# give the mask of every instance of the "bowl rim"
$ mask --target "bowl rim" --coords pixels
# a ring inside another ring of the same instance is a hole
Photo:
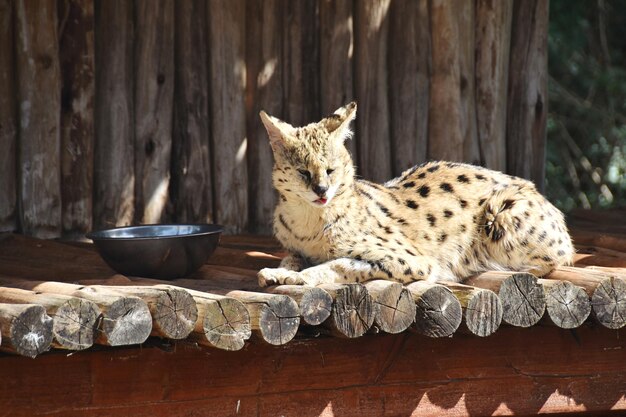
[[[130,241],[153,240],[171,239],[185,237],[199,236],[215,234],[219,234],[223,232],[224,228],[222,225],[210,223],[161,223],[159,224],[148,224],[124,226],[97,230],[93,230],[85,234],[85,237],[94,241]],[[138,236],[134,237],[120,236],[106,236],[107,233],[121,230],[140,229],[144,229],[158,227],[182,227],[194,226],[204,228],[209,228],[209,230],[203,230],[198,232],[174,235],[154,236]]]

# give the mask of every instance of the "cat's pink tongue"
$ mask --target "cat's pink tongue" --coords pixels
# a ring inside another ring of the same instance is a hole
[[[327,201],[327,199],[325,198],[321,198],[317,200],[315,200],[315,203],[322,205],[325,205]]]

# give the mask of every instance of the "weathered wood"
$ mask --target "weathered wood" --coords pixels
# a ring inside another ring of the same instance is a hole
[[[476,165],[482,165],[483,163],[480,146],[478,139],[475,89],[475,57],[476,53],[475,38],[475,2],[460,0],[451,4],[454,10],[458,29],[459,53],[460,96],[461,116],[460,122],[463,139],[463,160]]]
[[[11,231],[17,229],[16,170],[17,156],[16,152],[17,126],[17,118],[15,94],[15,81],[14,31],[13,8],[14,0],[1,0],[0,5],[0,50],[4,52],[0,53],[0,150],[0,166],[4,170],[0,178],[0,232]]]
[[[283,33],[283,94],[285,102],[284,115],[285,119],[294,126],[301,126],[318,120],[320,115],[319,102],[319,38],[318,0],[301,0],[299,1],[287,1],[281,4],[284,10]]]
[[[376,280],[365,283],[367,290],[375,304],[375,309],[374,324],[381,330],[387,333],[399,333],[409,328],[415,319],[416,313],[416,308],[415,303],[408,290],[399,283],[385,280]]]
[[[503,321],[508,324],[520,327],[530,327],[537,323],[542,317],[545,311],[546,303],[543,287],[538,283],[538,279],[532,274],[520,272],[490,271],[467,279],[463,282],[468,285],[491,290],[497,293],[502,303],[503,311]]]
[[[112,0],[95,2],[95,59],[97,67],[96,76],[95,118],[94,181],[94,215],[93,224],[95,228],[103,228],[128,225],[134,221],[134,194],[135,178],[134,163],[133,68],[133,49],[132,36],[134,32],[132,18],[132,3],[124,0]]]
[[[263,110],[279,118],[283,118],[283,71],[281,51],[282,42],[281,31],[276,28],[281,26],[283,11],[283,3],[277,0],[266,1],[257,0],[246,2],[246,72],[247,76],[246,91],[246,113],[249,157],[248,159],[249,181],[248,185],[249,199],[254,203],[250,205],[250,230],[255,233],[272,234],[272,215],[276,198],[271,179],[273,162],[273,158],[266,131],[259,116],[259,112]]]
[[[172,138],[172,121],[174,78],[174,0],[135,0],[135,39],[134,63],[135,75],[134,116],[135,142],[135,221],[148,224],[162,222],[168,197],[170,173]]]
[[[184,339],[191,333],[198,319],[198,309],[192,296],[186,291],[182,289],[172,288],[160,288],[137,286],[107,286],[89,285],[96,290],[112,290],[121,294],[141,298],[148,306],[152,319],[153,325],[151,335],[172,339]]]
[[[356,129],[358,152],[358,161],[359,173],[367,179],[379,182],[387,181],[392,175],[389,135],[389,114],[387,56],[389,21],[388,13],[391,0],[380,0],[375,2],[361,1],[355,2],[355,90],[358,103],[358,116],[356,120]]]
[[[47,314],[53,318],[52,334],[53,338],[52,345],[57,348],[73,350],[81,350],[89,348],[93,345],[99,319],[102,313],[95,303],[80,298],[57,294],[41,293],[15,288],[5,288],[0,289],[0,303],[25,304],[37,304],[45,308]]]
[[[274,294],[279,294],[288,296],[296,301],[299,307],[301,317],[304,323],[311,325],[318,325],[324,322],[331,314],[332,310],[333,300],[330,294],[322,288],[296,285],[280,285],[267,287],[264,291]]]
[[[486,167],[504,172],[506,168],[506,119],[509,55],[513,0],[477,0],[476,5],[475,53],[476,113],[478,138],[482,161]]]
[[[546,278],[555,280],[568,281],[575,285],[582,287],[591,298],[591,306],[594,319],[605,327],[612,329],[618,329],[626,325],[626,280],[621,278],[619,274],[612,274],[606,271],[601,271],[583,268],[565,267],[560,267],[549,274]]]
[[[493,291],[456,283],[441,282],[440,284],[451,290],[460,303],[463,311],[463,322],[467,330],[473,334],[483,337],[489,336],[496,332],[500,326],[503,314],[503,309],[501,301]]]
[[[21,0],[15,2],[16,69],[18,112],[19,116],[18,169],[19,222],[23,233],[44,238],[53,238],[61,235],[61,184],[60,129],[60,88],[61,84],[58,51],[57,14],[56,3],[43,0],[27,1]]]
[[[626,237],[623,235],[604,233],[598,233],[597,231],[589,230],[582,230],[578,229],[573,232],[573,240],[576,245],[587,245],[610,249],[623,252],[626,252]]]
[[[428,157],[432,159],[455,160],[463,160],[464,132],[462,127],[461,88],[460,46],[459,31],[455,6],[460,6],[460,2],[454,2],[443,0],[434,0],[429,3],[429,11],[432,46],[432,54],[428,131]]]
[[[53,320],[46,314],[46,310],[42,306],[33,304],[0,304],[0,332],[2,336],[2,342],[0,350],[33,358],[46,351],[49,350],[52,339],[52,334]]]
[[[110,290],[66,283],[18,280],[1,276],[0,283],[4,286],[26,289],[38,292],[67,295],[92,301],[101,309],[102,319],[99,324],[98,333],[95,343],[111,346],[116,346],[143,343],[151,333],[152,327],[152,320],[148,306],[144,301],[137,297],[125,296]]]
[[[294,300],[287,296],[248,291],[234,290],[226,288],[221,288],[209,281],[186,279],[180,279],[171,281],[173,285],[233,298],[243,303],[246,307],[250,316],[250,324],[252,333],[255,339],[274,345],[281,345],[287,343],[295,336],[300,322],[298,305]]]
[[[353,2],[338,0],[321,0],[319,3],[320,23],[320,103],[322,116],[332,114],[335,110],[354,100],[353,81],[353,61],[354,39]],[[358,161],[356,140],[350,140],[345,143],[352,156],[354,161]]]
[[[374,303],[365,286],[361,284],[342,284],[327,283],[318,286],[330,294],[333,300],[332,313],[328,320],[322,324],[334,335],[341,337],[354,338],[359,337],[366,333],[371,327],[374,321],[375,313]]]
[[[396,0],[391,3],[389,12],[390,16],[389,53],[389,93],[390,131],[392,154],[392,167],[394,176],[415,165],[426,160],[428,136],[429,81],[430,59],[430,41],[428,7],[428,0]]]
[[[279,266],[281,258],[270,254],[265,251],[247,250],[242,250],[218,246],[216,250],[207,261],[207,264],[231,266],[249,269],[259,270],[266,267],[274,268]]]
[[[532,0],[528,1],[514,1],[511,34],[506,126],[507,173],[530,179],[536,184],[539,190],[543,190],[545,173],[546,127],[548,103],[547,84],[547,48],[549,5],[548,0]]]
[[[62,23],[59,35],[59,50],[62,81],[61,100],[61,169],[62,199],[62,231],[64,236],[74,237],[81,236],[92,229],[93,207],[94,132],[95,61],[94,42],[94,2],[89,0],[59,0],[60,19]]]
[[[415,322],[411,329],[422,335],[435,338],[451,336],[460,326],[462,319],[462,310],[460,302],[449,289],[439,284],[434,284],[423,281],[416,281],[406,286],[416,304],[416,313]]]
[[[196,0],[175,2],[175,60],[174,117],[173,128],[171,194],[174,210],[171,216],[174,221],[196,223],[213,222],[213,208],[210,153],[209,104],[206,11],[206,1]]]
[[[587,318],[591,312],[591,305],[589,297],[583,288],[575,285],[568,281],[560,281],[544,279],[540,279],[539,282],[544,288],[546,300],[546,309],[549,320],[555,325],[561,328],[570,329],[579,327]]]
[[[224,226],[227,233],[240,232],[247,229],[248,209],[248,176],[246,160],[247,148],[245,125],[245,107],[244,103],[245,85],[245,0],[232,0],[227,2],[212,0],[208,4],[209,45],[210,55],[209,59],[210,87],[210,107],[211,135],[214,171],[221,174],[214,180],[215,211],[214,220]]]
[[[576,253],[573,258],[574,262],[574,266],[580,267],[589,266],[617,267],[624,268],[626,267],[626,257],[619,257],[608,255],[603,255]]]

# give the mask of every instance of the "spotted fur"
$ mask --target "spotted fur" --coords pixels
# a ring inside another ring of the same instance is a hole
[[[381,278],[407,283],[418,279],[459,281],[464,277],[486,269],[532,271],[542,275],[559,265],[571,262],[573,248],[562,214],[539,193],[531,182],[483,168],[461,163],[429,162],[412,168],[383,185],[356,179],[352,160],[343,142],[351,136],[349,125],[356,115],[356,103],[351,103],[320,122],[297,128],[261,112],[261,117],[268,132],[275,159],[273,183],[280,196],[274,215],[274,231],[277,238],[290,253],[277,269],[265,268],[258,273],[261,286],[281,283],[314,285],[324,282],[359,282]]]

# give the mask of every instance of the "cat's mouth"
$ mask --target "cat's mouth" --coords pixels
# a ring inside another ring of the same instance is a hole
[[[327,198],[320,198],[316,200],[313,202],[319,205],[323,205],[322,206],[327,204],[328,200]]]

